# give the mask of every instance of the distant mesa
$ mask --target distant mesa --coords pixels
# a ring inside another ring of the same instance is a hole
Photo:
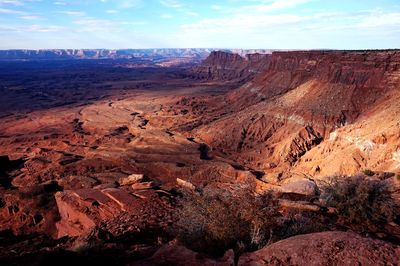
[[[95,59],[134,59],[132,58],[149,59],[155,61],[162,60],[166,58],[189,58],[196,62],[200,62],[208,56],[213,51],[219,50],[221,49],[207,48],[162,48],[158,49],[122,49],[118,50],[112,49],[52,49],[30,50],[0,50],[0,60],[50,60]],[[222,49],[223,51],[228,52],[236,53],[242,56],[251,53],[271,53],[273,50],[264,50]]]

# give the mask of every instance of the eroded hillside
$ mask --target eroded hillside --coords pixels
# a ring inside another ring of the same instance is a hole
[[[319,176],[338,174],[353,174],[366,168],[372,168],[378,170],[399,171],[396,156],[399,145],[398,130],[399,113],[398,104],[400,81],[400,53],[394,52],[274,52],[270,60],[269,67],[238,89],[228,93],[223,104],[227,108],[221,108],[220,118],[213,122],[195,129],[196,134],[212,146],[247,165],[271,173],[286,174],[289,169]]]

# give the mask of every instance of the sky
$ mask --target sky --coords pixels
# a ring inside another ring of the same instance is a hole
[[[83,49],[106,48],[113,49],[136,48],[237,48],[250,49],[254,48],[275,49],[375,49],[400,48],[400,0],[213,0],[38,0],[0,0],[0,49],[41,49],[70,48]]]

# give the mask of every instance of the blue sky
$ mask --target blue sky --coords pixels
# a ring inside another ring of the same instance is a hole
[[[97,0],[0,0],[0,49],[91,48],[179,48],[184,47],[235,48],[307,49],[329,48],[338,49],[355,49],[400,48],[400,0],[223,0]]]

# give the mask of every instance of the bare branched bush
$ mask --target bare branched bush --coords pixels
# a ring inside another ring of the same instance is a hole
[[[276,217],[279,216],[276,200],[269,194],[262,196],[256,196],[251,189],[235,188],[231,190],[221,189],[213,189],[207,188],[201,193],[185,192],[182,200],[177,222],[178,238],[182,243],[193,250],[207,253],[214,256],[219,256],[229,249],[234,249],[237,254],[243,252],[258,249],[265,245],[272,237],[271,233],[276,225]]]
[[[339,222],[345,225],[363,225],[367,229],[372,226],[375,227],[382,225],[394,220],[399,214],[399,207],[395,202],[392,197],[387,183],[377,180],[368,179],[362,176],[354,176],[352,177],[334,177],[324,186],[322,195],[321,196],[326,202],[327,206],[336,208],[339,216]]]
[[[331,178],[322,188],[321,200],[325,203],[323,207],[334,207],[337,211],[337,216],[332,213],[318,212],[309,212],[302,210],[280,208],[279,199],[279,194],[267,193],[262,196],[256,195],[252,187],[229,187],[231,189],[207,188],[200,192],[190,191],[183,192],[177,217],[177,237],[187,248],[215,256],[222,256],[227,249],[233,249],[238,256],[243,252],[252,251],[272,243],[292,236],[347,227],[363,232],[378,232],[379,227],[395,220],[399,215],[399,207],[393,199],[387,182],[362,176]]]
[[[286,213],[278,219],[278,227],[274,233],[274,237],[273,241],[277,241],[301,234],[307,234],[312,233],[332,230],[334,227],[333,222],[329,219],[318,213],[303,212],[298,210],[293,210]]]

